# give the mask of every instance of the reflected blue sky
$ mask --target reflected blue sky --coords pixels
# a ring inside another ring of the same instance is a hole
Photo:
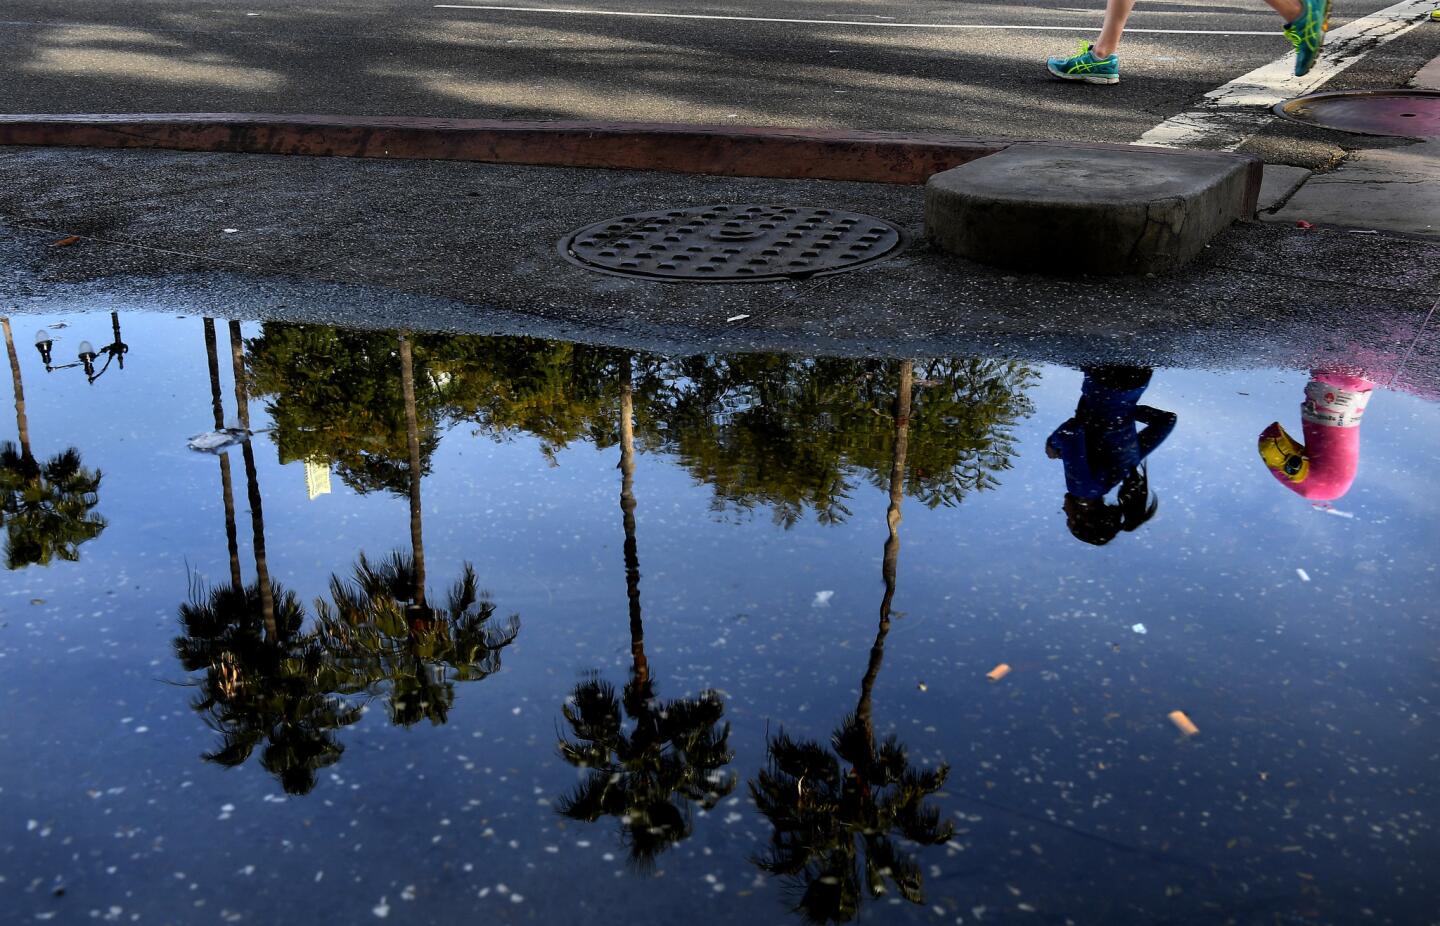
[[[212,427],[201,318],[125,314],[126,367],[90,384],[72,369],[46,374],[30,341],[42,324],[57,334],[56,355],[109,333],[108,314],[12,318],[36,456],[74,447],[103,474],[97,509],[108,525],[70,561],[0,573],[0,900],[12,918],[173,922],[488,918],[493,921],[798,922],[795,888],[754,865],[773,832],[747,791],[776,732],[824,743],[855,704],[877,632],[889,498],[883,486],[855,477],[844,521],[824,525],[810,512],[785,529],[765,508],[715,507],[715,489],[642,440],[635,461],[636,539],[647,660],[660,698],[723,697],[736,789],[691,818],[690,832],[641,873],[628,863],[615,820],[580,823],[556,812],[581,775],[556,750],[568,694],[594,674],[622,686],[633,668],[620,502],[620,446],[580,440],[550,454],[525,432],[492,437],[463,422],[441,436],[424,480],[425,550],[432,588],[444,589],[469,561],[502,615],[520,614],[521,630],[496,675],[458,688],[447,724],[395,727],[375,700],[363,720],[337,733],[346,751],[306,796],[289,795],[256,761],[228,770],[200,760],[217,736],[189,706],[195,691],[171,650],[191,583],[228,581],[225,523],[216,460],[185,443]],[[1177,415],[1174,431],[1147,459],[1156,517],[1102,547],[1077,542],[1065,525],[1063,464],[1045,456],[1044,439],[1075,412],[1082,373],[1037,366],[1008,469],[952,507],[904,499],[892,620],[872,694],[875,734],[898,737],[917,771],[949,765],[949,779],[931,801],[955,833],[944,845],[908,846],[923,877],[923,902],[865,896],[855,918],[873,922],[1221,922],[1418,922],[1434,913],[1435,712],[1437,494],[1433,486],[1440,413],[1431,402],[1380,387],[1367,407],[1354,486],[1325,511],[1279,486],[1256,452],[1257,435],[1274,420],[1296,434],[1308,371],[1155,370],[1143,401]],[[337,476],[312,499],[304,462],[280,463],[260,398],[251,409],[271,575],[309,603],[363,551],[375,556],[410,543],[407,498],[387,491],[358,495]],[[232,450],[246,581],[253,579],[242,463]],[[9,378],[0,387],[0,436],[14,438]],[[1180,709],[1201,731],[1183,738],[1165,717]],[[234,412],[222,322],[222,387]],[[1003,661],[1013,672],[994,684],[984,674]]]

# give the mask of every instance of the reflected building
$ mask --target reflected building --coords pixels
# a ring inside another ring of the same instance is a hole
[[[312,501],[322,495],[331,494],[331,474],[329,466],[323,461],[314,459],[308,459],[304,462],[305,480],[308,500]]]

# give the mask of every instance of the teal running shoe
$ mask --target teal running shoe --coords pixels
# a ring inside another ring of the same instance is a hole
[[[1115,84],[1119,82],[1119,66],[1117,53],[1103,58],[1093,55],[1091,43],[1082,40],[1079,44],[1079,53],[1070,57],[1050,57],[1047,61],[1047,66],[1051,74],[1061,79],[1074,80],[1098,84]]]
[[[1295,76],[1303,76],[1311,70],[1319,55],[1329,23],[1331,0],[1302,0],[1302,14],[1284,26],[1283,33],[1294,47],[1296,54],[1294,72]]]

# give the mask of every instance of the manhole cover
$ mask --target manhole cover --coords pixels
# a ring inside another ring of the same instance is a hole
[[[1320,93],[1285,101],[1275,106],[1275,112],[1289,119],[1352,133],[1385,136],[1420,137],[1440,137],[1440,91],[1412,90],[1376,90]]]
[[[569,261],[596,271],[661,280],[742,282],[797,279],[855,269],[898,253],[904,241],[900,230],[883,219],[831,209],[781,205],[726,204],[642,213],[609,219],[575,232],[560,243],[561,254]]]

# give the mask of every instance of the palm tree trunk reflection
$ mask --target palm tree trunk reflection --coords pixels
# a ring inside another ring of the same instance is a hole
[[[413,603],[418,615],[423,619],[428,608],[426,601],[426,573],[422,523],[421,484],[422,473],[412,345],[409,337],[402,333],[399,337],[399,356],[401,364],[402,395],[405,411],[409,465],[409,488],[410,528],[412,548],[414,580]]]
[[[277,640],[274,592],[270,581],[264,531],[263,504],[258,480],[257,469],[252,442],[248,435],[241,445],[247,480],[247,493],[251,514],[254,558],[262,612],[267,639]],[[239,321],[231,320],[228,324],[239,426],[248,432],[250,427],[244,358],[243,337]]]
[[[900,541],[898,529],[902,519],[902,505],[905,488],[905,472],[913,383],[913,361],[906,360],[900,364],[899,385],[894,412],[895,431],[889,489],[889,504],[887,510],[888,535],[884,545],[882,568],[884,591],[879,611],[879,626],[871,649],[866,672],[862,679],[856,716],[863,730],[867,752],[873,755],[875,750],[872,710],[872,693],[883,659],[884,644],[890,628],[890,617],[895,593]]]
[[[637,504],[633,489],[635,469],[633,388],[631,359],[627,354],[620,362],[620,429],[622,489],[620,503],[625,540],[623,547],[631,640],[632,670],[637,683],[643,685],[649,683],[649,666],[644,650],[644,636],[639,581],[640,577],[635,513]]]
[[[217,454],[220,470],[231,583],[236,588],[243,586],[243,578],[239,561],[238,539],[231,467],[228,453]],[[216,331],[214,319],[203,318],[210,382],[214,426],[217,431],[225,428]]]
[[[11,372],[18,434],[22,458],[27,461],[33,459],[23,387],[18,355],[14,343],[10,320],[6,317],[0,319],[0,326],[3,330]]]

